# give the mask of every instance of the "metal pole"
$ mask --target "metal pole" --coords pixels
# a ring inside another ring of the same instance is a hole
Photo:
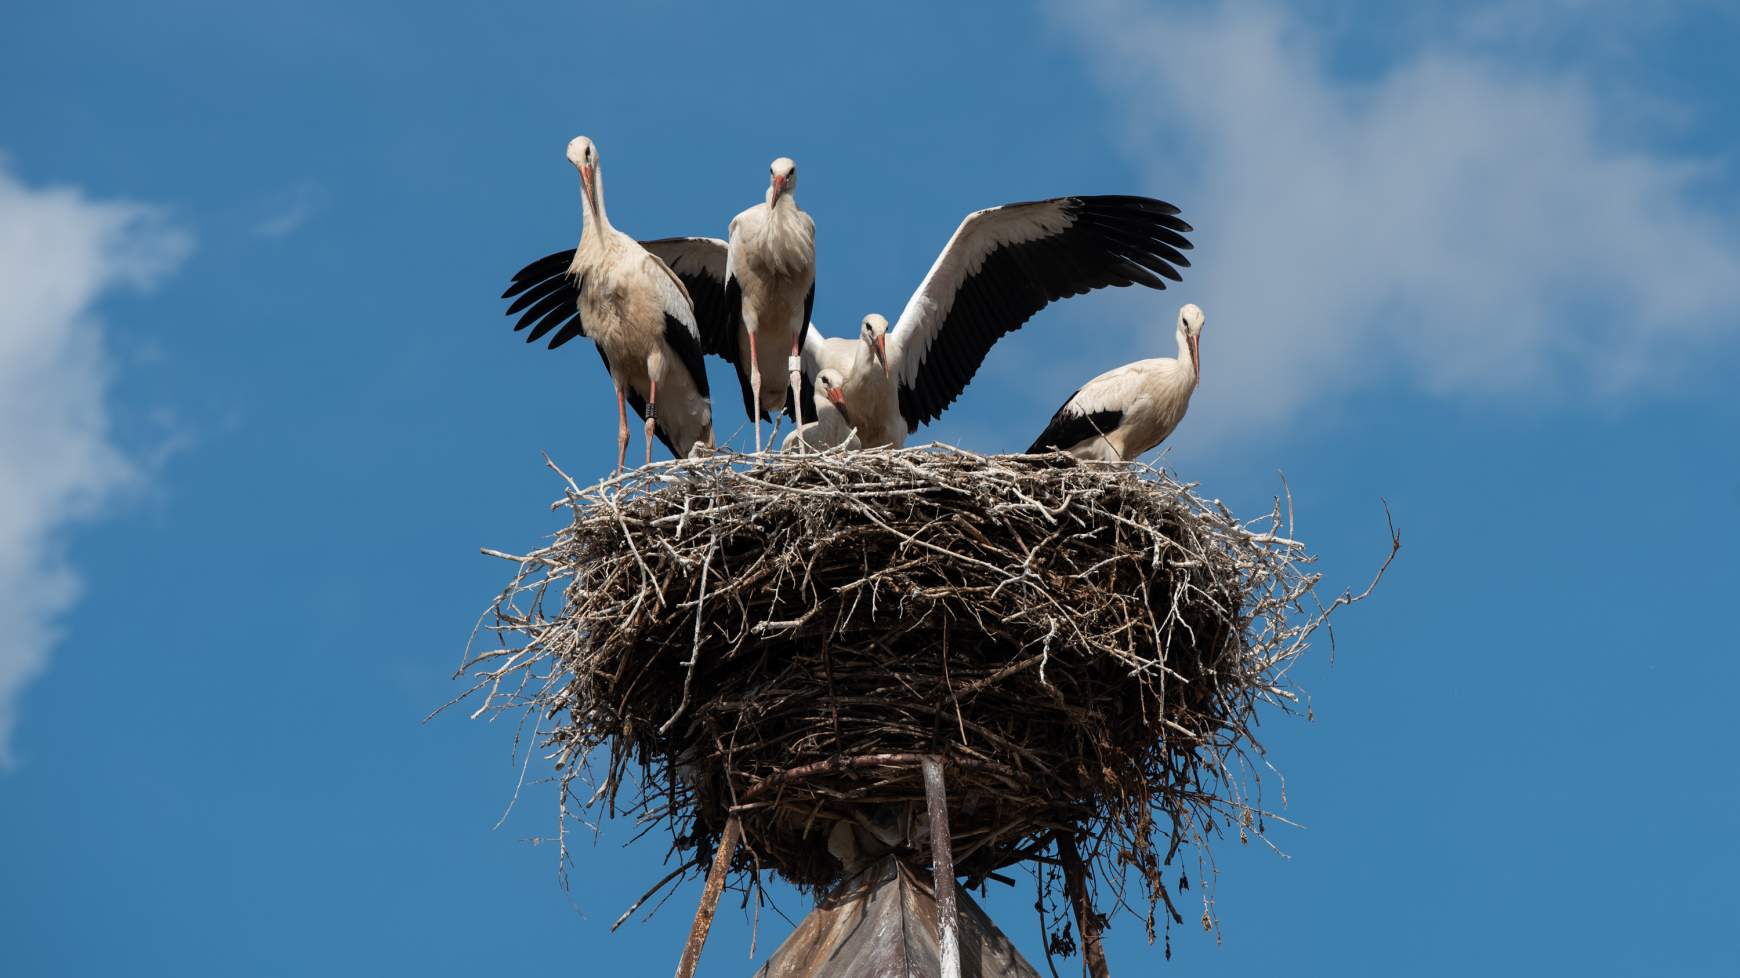
[[[738,816],[732,816],[727,821],[703,890],[703,894],[676,972],[676,978],[693,978],[700,954],[707,938],[730,864],[738,844],[741,830]]]
[[[952,855],[952,838],[947,815],[945,785],[940,758],[927,755],[921,761],[926,792],[926,802],[929,822],[939,934],[940,978],[960,978],[959,922],[955,876]]]

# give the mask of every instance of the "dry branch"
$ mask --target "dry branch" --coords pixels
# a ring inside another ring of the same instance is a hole
[[[850,873],[853,854],[829,850],[838,822],[866,859],[891,850],[921,861],[927,850],[920,756],[937,755],[948,765],[948,811],[959,873],[975,883],[1018,861],[1045,859],[1055,834],[1077,840],[1092,872],[1138,878],[1148,904],[1179,918],[1161,871],[1185,843],[1204,843],[1224,827],[1261,833],[1260,748],[1251,734],[1259,704],[1290,710],[1287,670],[1345,596],[1322,605],[1313,590],[1319,579],[1279,500],[1264,518],[1246,524],[1158,468],[1015,456],[991,457],[931,448],[748,458],[732,455],[652,464],[587,487],[564,477],[568,523],[548,546],[516,558],[518,572],[485,616],[502,647],[470,655],[464,665],[481,713],[525,710],[540,724],[559,782],[563,825],[575,804],[597,804],[667,830],[682,864],[705,871],[730,818],[740,819],[743,843],[728,860],[739,888],[770,868],[802,887],[827,887]]]

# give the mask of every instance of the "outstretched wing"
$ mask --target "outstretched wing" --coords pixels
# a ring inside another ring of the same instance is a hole
[[[521,314],[514,330],[530,330],[526,342],[535,342],[556,329],[549,345],[551,350],[584,333],[578,310],[580,283],[569,273],[575,251],[569,248],[538,259],[517,272],[502,297],[515,299],[506,314]],[[715,238],[699,237],[675,237],[642,242],[643,248],[660,258],[681,281],[692,299],[696,322],[705,352],[719,352],[712,348],[720,335],[735,335],[728,324],[724,291],[726,241]]]
[[[507,310],[507,315],[521,314],[514,327],[515,331],[528,330],[527,343],[535,342],[554,330],[559,330],[548,346],[553,350],[576,336],[585,335],[578,308],[580,281],[569,272],[576,252],[573,248],[548,255],[529,264],[516,273],[501,298],[514,300]]]
[[[570,272],[576,250],[566,249],[533,261],[516,273],[501,298],[514,299],[506,314],[520,316],[514,330],[529,330],[526,342],[534,342],[555,330],[548,347],[554,350],[575,337],[586,335],[579,311],[579,296],[584,283]],[[708,387],[689,293],[663,261],[655,281],[661,284],[660,296],[666,310],[666,337],[695,381],[700,394],[707,396]],[[632,387],[624,391],[625,398],[638,417],[645,418],[646,402]],[[674,259],[687,266],[695,256],[703,256],[705,248],[697,244],[691,253],[679,248]],[[661,425],[655,427],[655,435],[675,455],[677,451]],[[667,245],[672,241],[714,241],[718,239],[669,239],[648,244]],[[611,365],[602,347],[596,347],[608,373]],[[705,268],[696,273],[704,278]]]
[[[1073,196],[997,207],[972,213],[961,224],[904,309],[890,336],[890,359],[895,368],[900,410],[910,430],[935,419],[967,386],[995,341],[1018,328],[1052,301],[1104,287],[1137,284],[1164,290],[1166,279],[1180,281],[1179,269],[1190,266],[1182,252],[1192,247],[1184,235],[1193,229],[1178,217],[1178,208],[1158,199],[1133,196]]]

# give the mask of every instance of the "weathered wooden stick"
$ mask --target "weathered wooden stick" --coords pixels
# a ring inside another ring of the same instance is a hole
[[[702,897],[674,978],[693,978],[700,954],[707,938],[729,867],[740,838],[740,821],[733,815],[727,821],[703,890]]]
[[[1091,978],[1109,978],[1109,971],[1102,944],[1099,920],[1089,902],[1087,890],[1086,871],[1072,836],[1061,832],[1053,832],[1065,878],[1065,892],[1073,907],[1081,940],[1084,970]]]
[[[927,754],[921,761],[926,791],[926,804],[929,822],[939,933],[939,964],[940,978],[960,978],[959,920],[951,834],[947,811],[946,789],[940,759]]]
[[[836,757],[795,767],[772,775],[752,786],[740,796],[740,803],[732,809],[738,811],[753,807],[749,804],[767,791],[784,784],[801,781],[811,777],[864,768],[885,767],[909,767],[915,763],[922,764],[924,755],[908,753],[881,753],[866,755]],[[959,758],[951,762],[960,767],[1016,778],[1015,772],[1006,766],[974,758]]]

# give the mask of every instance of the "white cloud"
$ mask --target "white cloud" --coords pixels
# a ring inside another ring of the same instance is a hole
[[[30,188],[11,176],[0,159],[0,621],[6,622],[6,638],[0,641],[0,769],[14,763],[11,745],[21,689],[43,669],[60,633],[59,621],[78,596],[79,582],[64,553],[66,528],[96,511],[139,479],[139,467],[111,439],[107,402],[110,381],[103,328],[91,313],[96,301],[116,287],[145,288],[176,266],[190,249],[190,237],[167,224],[159,210],[131,203],[92,200],[73,188]]]
[[[1740,335],[1740,251],[1728,221],[1701,213],[1692,198],[1710,166],[1658,153],[1615,135],[1591,84],[1567,67],[1555,73],[1493,52],[1472,35],[1425,43],[1372,78],[1339,78],[1329,65],[1333,36],[1277,7],[1150,8],[1116,0],[1057,2],[1053,18],[1074,38],[1116,102],[1149,189],[1180,204],[1198,229],[1194,268],[1177,294],[1208,309],[1204,383],[1191,419],[1197,429],[1235,431],[1274,421],[1397,373],[1446,396],[1522,398],[1544,391],[1596,400],[1672,379],[1702,348]]]

